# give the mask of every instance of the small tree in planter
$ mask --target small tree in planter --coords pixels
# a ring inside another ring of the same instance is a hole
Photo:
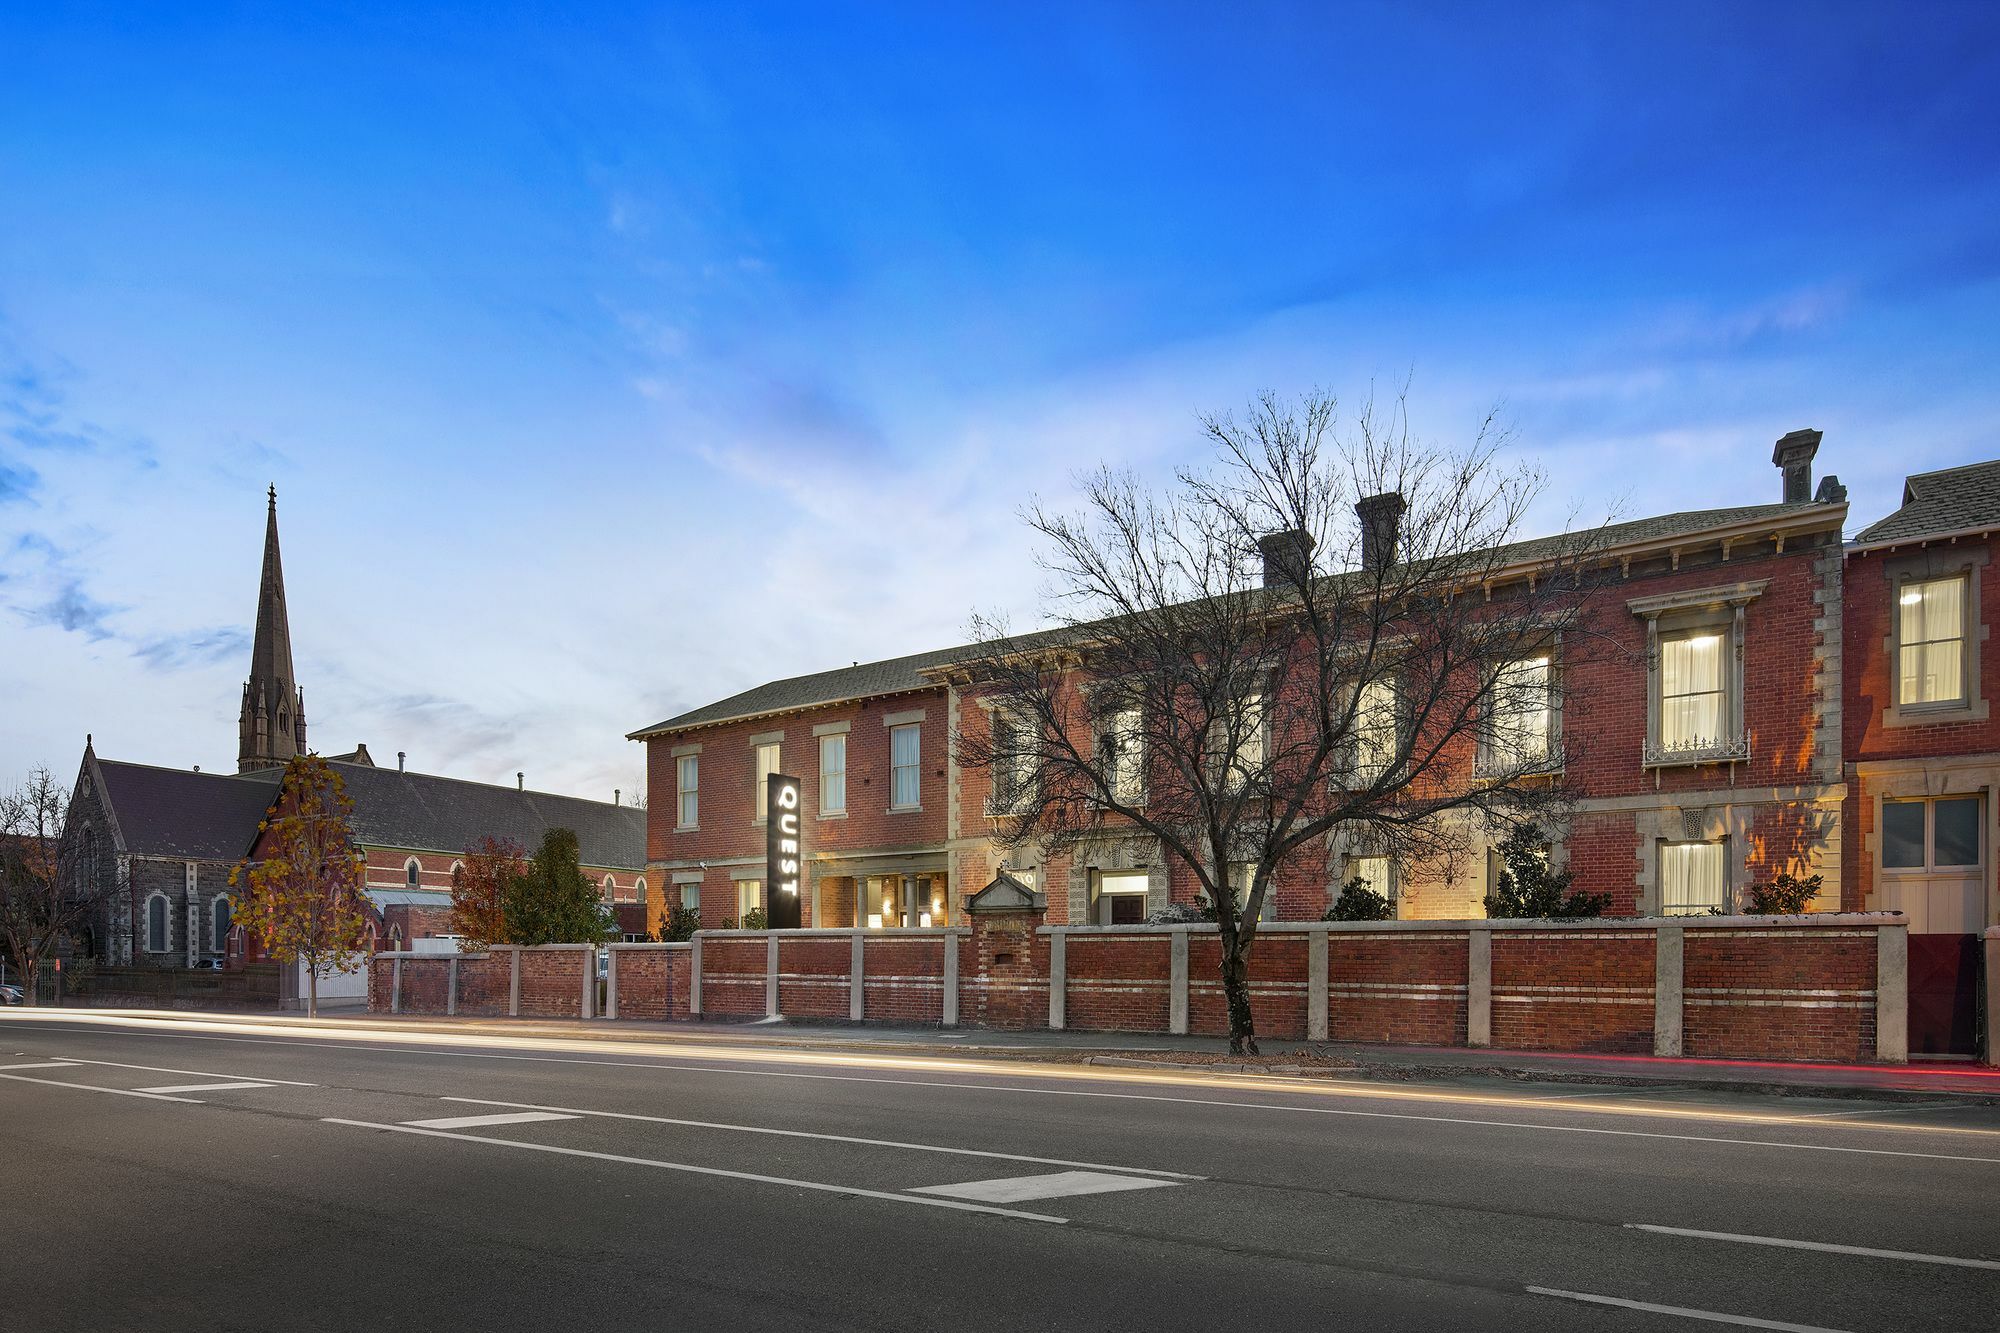
[[[1344,884],[1334,904],[1327,910],[1322,919],[1328,921],[1376,921],[1389,920],[1395,917],[1394,905],[1387,897],[1371,889],[1363,877],[1357,875]]]
[[[1746,912],[1752,915],[1798,915],[1807,912],[1822,888],[1823,877],[1817,874],[1801,879],[1786,871],[1777,875],[1772,881],[1752,884],[1748,890]]]
[[[1484,900],[1488,917],[1499,919],[1566,919],[1599,917],[1610,904],[1610,895],[1571,890],[1572,871],[1555,871],[1534,828],[1518,824],[1498,847],[1502,865],[1497,884]]]

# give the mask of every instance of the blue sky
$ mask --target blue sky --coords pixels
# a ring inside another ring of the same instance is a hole
[[[417,768],[602,795],[638,787],[642,757],[622,733],[763,679],[954,642],[975,607],[1032,620],[1040,581],[1015,509],[1032,493],[1061,498],[1076,467],[1105,460],[1161,479],[1199,453],[1196,414],[1322,386],[1351,401],[1408,379],[1420,430],[1461,440],[1496,402],[1552,483],[1544,521],[1776,499],[1770,442],[1798,425],[1826,431],[1819,464],[1850,486],[1855,528],[1893,507],[1905,472],[2000,456],[2000,11],[1990,6],[731,5],[345,10],[188,4],[148,7],[9,6],[0,16],[0,699],[0,780],[39,762],[70,770],[86,730],[116,757],[228,767],[254,597],[264,485],[279,486],[296,650],[317,746],[409,752]]]

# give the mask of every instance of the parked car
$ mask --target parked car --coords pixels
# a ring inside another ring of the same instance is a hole
[[[25,993],[21,986],[8,983],[0,985],[0,1004],[13,1005],[22,1005],[25,1001]]]
[[[196,960],[191,966],[195,970],[207,970],[220,971],[224,969],[224,962],[220,959],[209,958]]]

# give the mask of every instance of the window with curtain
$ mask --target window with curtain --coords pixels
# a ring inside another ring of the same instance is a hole
[[[1494,685],[1494,711],[1489,729],[1490,761],[1497,767],[1508,768],[1537,763],[1550,757],[1552,724],[1551,665],[1547,655],[1510,662],[1496,673]]]
[[[996,813],[1018,811],[1031,794],[1039,759],[1029,729],[1032,724],[1021,716],[997,710],[991,716],[995,762],[993,770],[993,809]]]
[[[1661,915],[1705,914],[1725,904],[1725,844],[1720,842],[1661,843],[1659,863]]]
[[[1390,858],[1386,856],[1349,856],[1347,881],[1360,878],[1366,888],[1390,901],[1394,901],[1394,881]]]
[[[891,728],[891,804],[893,808],[913,808],[920,804],[920,726],[915,723]]]
[[[679,886],[679,899],[682,907],[687,910],[696,912],[700,910],[701,887],[700,883],[689,883]]]
[[[1120,709],[1111,715],[1098,742],[1101,755],[1106,785],[1114,799],[1125,804],[1137,804],[1143,793],[1143,747],[1141,735],[1141,715],[1138,707]]]
[[[679,757],[676,764],[677,798],[677,826],[681,828],[692,828],[698,825],[698,786],[699,758],[696,754]]]
[[[821,736],[819,746],[819,809],[822,814],[845,813],[846,782],[846,734]]]
[[[736,915],[739,926],[750,912],[763,909],[763,886],[761,880],[747,879],[735,881],[737,911]]]
[[[1963,675],[1964,622],[1966,581],[1960,576],[1903,584],[1898,607],[1898,702],[1903,705],[1956,702],[1965,698]]]
[[[765,742],[755,746],[753,805],[756,821],[763,822],[768,816],[768,777],[781,771],[781,744],[777,742]]]
[[[1659,747],[1666,752],[1708,749],[1725,741],[1726,697],[1724,666],[1725,635],[1716,631],[1704,631],[1662,639],[1659,645]]]
[[[162,895],[155,894],[148,899],[147,910],[146,948],[149,952],[162,953],[169,948],[168,934],[169,911],[167,899]]]
[[[1355,767],[1357,776],[1371,782],[1386,772],[1395,761],[1398,747],[1397,720],[1397,696],[1394,684],[1385,679],[1376,679],[1362,685],[1356,707],[1355,728]]]

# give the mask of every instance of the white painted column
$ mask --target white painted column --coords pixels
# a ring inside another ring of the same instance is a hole
[[[1659,1057],[1679,1058],[1684,1054],[1684,977],[1685,927],[1675,925],[1659,927],[1656,932],[1654,1054]]]
[[[1880,926],[1877,935],[1876,1028],[1876,1057],[1879,1062],[1906,1063],[1908,1058],[1908,974],[1907,923],[1899,922]]]
[[[1467,1011],[1467,1046],[1472,1047],[1490,1047],[1492,1038],[1492,930],[1475,925],[1468,933]]]
[[[1189,1031],[1189,936],[1186,930],[1173,930],[1170,936],[1170,1034],[1183,1035]]]
[[[1326,1041],[1329,1035],[1329,933],[1323,924],[1309,931],[1307,1039],[1317,1041]]]
[[[392,982],[391,1013],[401,1013],[401,1000],[403,959],[399,956],[392,960]]]
[[[865,934],[858,929],[851,937],[850,960],[850,971],[849,1016],[851,1021],[860,1022],[865,1016]]]
[[[689,991],[690,995],[689,1012],[691,1018],[699,1019],[702,1014],[702,958],[703,940],[701,932],[696,931],[691,938]]]
[[[458,954],[453,954],[448,960],[447,1011],[447,1016],[455,1016],[457,1010],[458,992],[459,958]]]
[[[943,936],[944,953],[943,966],[943,989],[941,1019],[943,1027],[954,1027],[958,1026],[960,973],[959,964],[958,937],[955,932],[947,930]]]
[[[765,1002],[766,1016],[776,1018],[779,1014],[779,935],[775,932],[766,932],[766,961]]]
[[[586,1020],[595,1016],[596,987],[595,946],[584,945],[582,949],[583,959],[583,979],[581,999],[581,1017]]]
[[[1052,933],[1050,941],[1049,990],[1049,1018],[1048,1025],[1051,1030],[1063,1030],[1065,1025],[1066,947],[1066,931],[1059,926]]]
[[[607,947],[606,954],[608,961],[605,1018],[616,1021],[618,1015],[618,973],[620,954],[619,949]]]

